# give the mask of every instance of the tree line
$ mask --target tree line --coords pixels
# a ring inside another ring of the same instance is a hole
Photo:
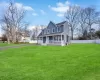
[[[95,30],[95,26],[93,28],[93,25],[96,25],[100,28],[100,12],[96,10],[97,9],[93,7],[89,7],[83,8],[79,6],[75,5],[71,6],[68,7],[70,8],[66,11],[65,15],[66,21],[67,21],[69,26],[70,26],[71,34],[71,38],[73,41],[73,36],[75,32],[75,31],[79,31],[80,36],[79,34],[78,37],[79,35],[79,39],[93,39],[98,37],[99,39],[100,37],[100,32],[99,28],[96,32]]]

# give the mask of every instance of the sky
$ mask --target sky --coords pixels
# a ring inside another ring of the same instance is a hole
[[[39,25],[46,25],[50,22],[48,21],[54,21],[52,22],[58,23],[65,20],[64,16],[63,16],[66,11],[68,10],[68,6],[71,5],[78,5],[82,7],[93,6],[94,6],[98,9],[96,10],[100,10],[100,0],[14,0],[16,4],[18,7],[23,6],[26,11],[25,19],[24,20],[30,24],[30,29],[32,26]],[[3,11],[8,3],[9,0],[0,0],[0,19],[2,16]]]

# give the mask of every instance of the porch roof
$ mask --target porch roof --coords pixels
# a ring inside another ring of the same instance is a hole
[[[50,34],[38,36],[39,37],[51,36],[59,35],[63,35],[63,33],[59,33],[55,34]]]

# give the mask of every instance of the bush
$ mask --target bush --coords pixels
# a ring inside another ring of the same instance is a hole
[[[16,42],[13,44],[29,44],[29,42]]]
[[[95,34],[100,38],[100,30],[98,32],[97,30]]]
[[[7,42],[7,38],[6,35],[3,35],[1,39],[3,42],[4,44],[6,40]]]
[[[87,40],[87,38],[85,37],[78,37],[78,40]]]

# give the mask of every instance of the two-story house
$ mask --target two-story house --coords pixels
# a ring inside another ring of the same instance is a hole
[[[62,45],[63,46],[69,44],[70,40],[69,31],[69,27],[66,21],[56,24],[51,21],[50,22],[46,28],[42,30],[38,37],[38,43],[42,45]]]

